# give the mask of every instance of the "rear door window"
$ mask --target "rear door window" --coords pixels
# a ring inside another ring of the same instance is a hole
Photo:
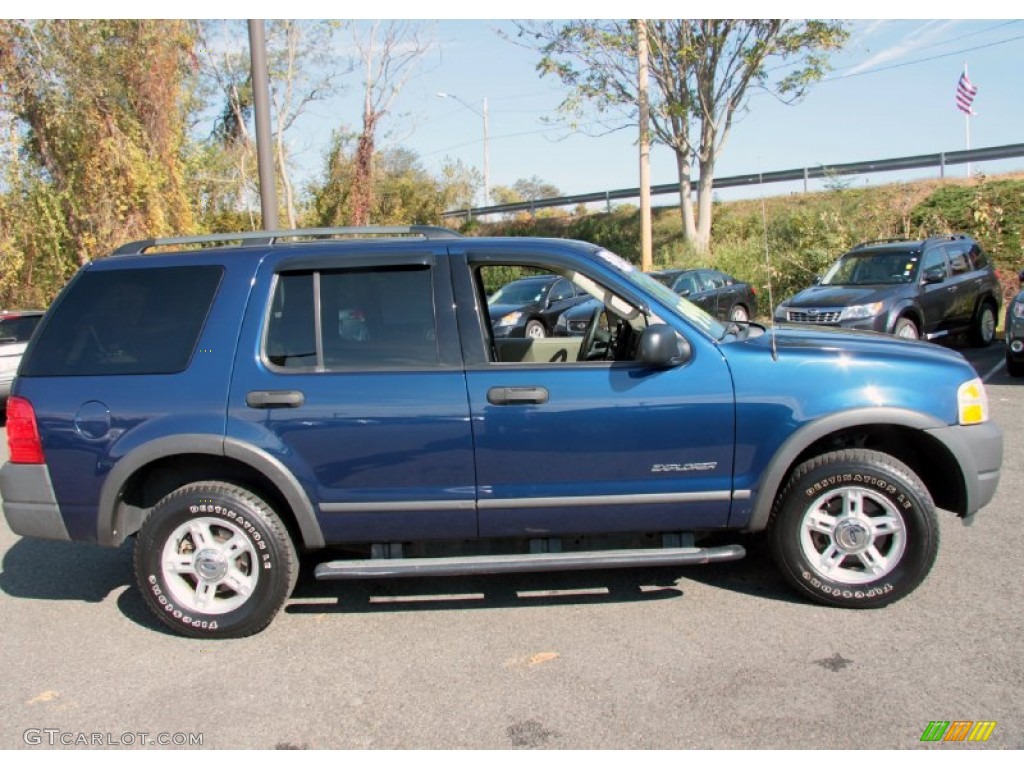
[[[264,342],[265,360],[274,368],[313,371],[434,366],[439,364],[431,274],[429,266],[416,264],[334,270],[288,272],[278,275]]]

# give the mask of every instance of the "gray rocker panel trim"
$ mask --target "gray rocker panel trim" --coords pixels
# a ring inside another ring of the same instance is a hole
[[[569,507],[601,505],[632,504],[650,504],[723,501],[729,501],[733,495],[731,491],[711,491],[707,492],[690,492],[583,496],[480,499],[479,509],[528,508]]]
[[[289,504],[298,525],[305,547],[314,548],[324,547],[324,539],[312,505],[300,484],[282,463],[267,453],[243,442],[215,435],[198,434],[173,436],[152,441],[132,451],[118,461],[105,480],[101,492],[97,518],[97,539],[101,544],[117,546],[125,539],[124,524],[127,514],[120,503],[121,490],[131,475],[145,465],[163,458],[187,454],[206,454],[231,458],[239,461],[265,476],[278,490]]]

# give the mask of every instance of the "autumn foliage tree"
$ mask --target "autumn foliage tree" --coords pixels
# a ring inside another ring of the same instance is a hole
[[[74,20],[22,21],[0,20],[0,110],[8,116],[8,156],[2,190],[4,215],[0,230],[2,303],[44,306],[77,266],[129,240],[190,231],[192,225],[191,209],[185,189],[182,147],[185,140],[187,80],[192,76],[192,25],[183,21],[121,20],[86,21]]]

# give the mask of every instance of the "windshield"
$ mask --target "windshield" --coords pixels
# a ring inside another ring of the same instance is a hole
[[[532,280],[528,281],[515,281],[504,286],[494,293],[488,300],[489,305],[503,304],[524,305],[540,302],[542,296],[547,283],[539,280]]]
[[[601,250],[594,255],[618,271],[632,283],[641,288],[644,292],[649,293],[715,339],[722,339],[727,333],[727,328],[705,311],[668,288],[652,276],[644,273],[622,258],[607,250]]]
[[[834,264],[821,281],[821,285],[877,285],[909,283],[915,280],[920,259],[920,254],[906,251],[887,251],[883,252],[868,252],[844,255]]]

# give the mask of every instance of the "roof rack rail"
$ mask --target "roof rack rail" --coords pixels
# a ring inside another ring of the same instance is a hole
[[[117,248],[112,255],[139,255],[157,247],[239,242],[244,246],[269,246],[282,240],[326,238],[344,236],[352,237],[411,236],[426,239],[443,239],[464,237],[459,233],[443,227],[424,225],[405,226],[379,226],[312,228],[305,229],[243,232],[147,239],[127,243]]]
[[[964,234],[943,234],[941,235],[929,235],[921,238],[901,237],[893,237],[870,240],[859,243],[852,248],[855,249],[867,246],[881,244],[900,242],[912,242],[918,240],[922,241],[939,239],[942,240],[951,240],[964,239],[968,236]]]

